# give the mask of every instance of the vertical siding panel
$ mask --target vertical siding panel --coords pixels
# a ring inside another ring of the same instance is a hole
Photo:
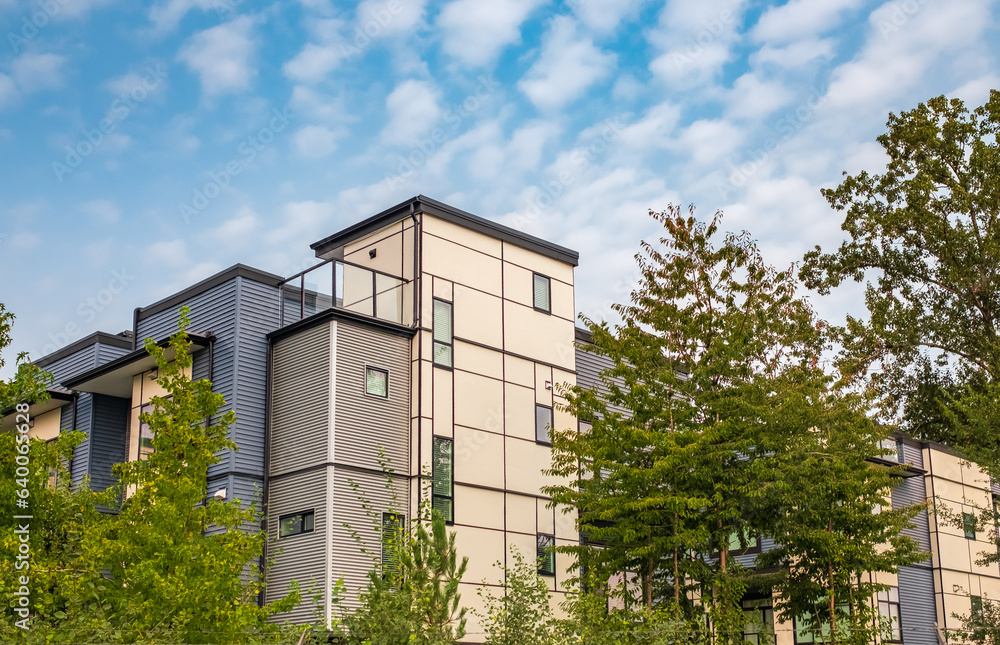
[[[112,471],[113,464],[126,461],[125,447],[126,435],[130,412],[130,399],[94,394],[93,399],[93,420],[90,441],[90,466],[91,488],[96,491],[102,491],[114,484],[115,480]]]
[[[926,494],[924,478],[919,476],[904,479],[900,484],[893,489],[891,494],[892,508],[897,509],[916,504],[923,504],[926,500]],[[921,550],[929,552],[931,548],[927,510],[925,509],[911,520],[912,526],[903,530],[901,534],[914,538]]]
[[[923,567],[901,567],[898,575],[902,634],[905,645],[938,645],[935,628],[935,624],[937,620],[932,569]]]

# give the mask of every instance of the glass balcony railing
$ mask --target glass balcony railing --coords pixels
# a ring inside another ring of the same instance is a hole
[[[296,322],[324,310],[332,308],[342,309],[398,324],[411,325],[413,316],[412,284],[409,280],[386,273],[338,260],[328,260],[287,279],[280,287],[280,317],[282,326]]]

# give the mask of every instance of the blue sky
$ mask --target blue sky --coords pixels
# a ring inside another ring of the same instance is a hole
[[[287,276],[314,263],[308,244],[415,194],[423,194],[578,250],[577,310],[599,318],[629,294],[634,280],[633,256],[640,240],[657,234],[647,210],[694,203],[703,217],[723,209],[725,229],[751,231],[772,264],[786,265],[817,244],[832,248],[841,240],[840,220],[818,191],[837,184],[843,171],[880,170],[885,160],[875,140],[888,116],[942,93],[980,105],[999,84],[997,3],[984,0],[795,0],[772,3],[740,1],[542,0],[366,0],[357,5],[319,0],[164,0],[146,4],[115,0],[0,0],[0,215],[0,301],[18,315],[12,352],[29,351],[34,358],[98,329],[115,333],[131,326],[132,311],[239,261]],[[821,314],[834,321],[864,308],[857,288],[814,301]]]

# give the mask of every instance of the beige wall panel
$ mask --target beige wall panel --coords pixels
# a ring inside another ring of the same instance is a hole
[[[496,258],[449,241],[430,235],[423,235],[423,269],[425,273],[460,283],[490,293],[499,295],[501,291],[501,261]]]
[[[505,381],[518,384],[530,388],[534,388],[534,366],[533,362],[513,356],[504,354]]]
[[[1000,578],[992,576],[982,576],[979,578],[981,593],[984,597],[988,597],[994,600],[1000,599]]]
[[[550,390],[546,388],[546,382],[552,384],[552,368],[546,364],[535,363],[535,383],[536,403],[543,405],[551,406],[553,401],[554,384]]]
[[[573,322],[534,311],[528,308],[509,303],[504,309],[505,349],[514,353],[534,358],[572,371],[575,365],[574,330]]]
[[[557,398],[565,395],[559,393],[563,386],[571,386],[576,384],[576,377],[574,373],[568,371],[557,369],[553,369],[553,376],[555,389]]]
[[[140,375],[142,379],[140,404],[149,403],[154,396],[158,396],[163,397],[168,395],[167,391],[158,383],[154,375],[157,374],[157,369],[152,369]],[[182,370],[185,375],[191,377],[191,367],[187,367]],[[132,404],[135,405],[134,399]]]
[[[526,562],[534,562],[536,557],[536,550],[537,544],[535,531],[533,530],[528,534],[524,534],[508,532],[506,535],[507,553],[512,554],[516,551],[520,553]],[[508,559],[508,565],[513,563],[512,557]]]
[[[953,571],[948,569],[942,569],[940,573],[940,577],[943,584],[943,588],[946,593],[953,594],[958,594],[971,593],[972,585],[972,577],[966,572]]]
[[[936,478],[944,478],[959,482],[963,480],[962,466],[960,457],[948,454],[938,450],[930,450],[930,454],[931,466],[930,470]]]
[[[576,319],[574,296],[574,291],[573,286],[564,283],[560,281],[550,281],[551,303],[551,311],[553,315],[572,320]]]
[[[558,505],[554,518],[555,524],[555,534],[558,539],[565,539],[576,543],[579,538],[579,533],[576,523],[577,514],[575,510],[570,507],[563,505]],[[569,512],[563,512],[568,509]]]
[[[996,553],[996,547],[994,543],[983,539],[987,534],[981,531],[979,534],[980,539],[975,542],[969,542],[971,566],[970,572],[984,576],[997,576],[997,563],[983,565],[975,563],[983,557],[983,553],[987,553],[991,554]]]
[[[469,427],[497,432],[502,432],[501,424],[503,405],[503,385],[501,381],[470,373],[456,371],[454,375],[455,407],[455,423]]]
[[[493,491],[456,484],[455,489],[455,501],[456,523],[463,525],[470,525],[476,527],[503,530],[504,526],[504,515],[503,508],[504,494],[499,491]]]
[[[439,277],[433,277],[433,293],[435,298],[441,299],[449,302],[453,302],[453,282]]]
[[[504,260],[525,268],[533,272],[537,272],[572,285],[573,281],[573,266],[522,248],[510,243],[504,242]]]
[[[557,552],[556,555],[555,579],[557,591],[565,591],[576,588],[576,584],[570,585],[569,581],[579,575],[579,571],[575,568],[575,557],[571,554]],[[575,540],[561,540],[557,539],[556,542],[557,547],[573,546],[579,543]]]
[[[454,341],[454,369],[473,372],[499,379],[503,379],[503,352],[492,350],[460,341]]]
[[[551,467],[551,453],[549,447],[531,442],[518,440],[509,438],[506,443],[506,453],[507,485],[509,490],[535,495],[540,494],[541,487],[558,482],[555,478],[543,476],[542,471]]]
[[[33,425],[29,430],[28,434],[30,438],[45,441],[56,439],[60,433],[61,408],[57,408],[37,416],[33,417]]]
[[[534,497],[525,496],[512,493],[506,493],[506,500],[507,530],[510,531],[534,535],[536,532],[536,517],[533,513],[536,508],[536,502]]]
[[[453,372],[443,369],[434,369],[433,374],[433,409],[427,412],[434,418],[434,430],[437,435],[442,436],[452,437],[454,421],[453,416],[453,398],[454,394],[453,381]]]
[[[553,414],[553,425],[554,429],[561,431],[577,429],[577,420],[575,416],[557,406],[555,406]]]
[[[532,308],[534,303],[533,288],[533,272],[524,268],[505,261],[503,267],[504,289],[503,295],[505,299]]]
[[[504,431],[509,436],[531,441],[535,440],[535,425],[534,390],[507,383],[504,386],[505,390],[504,411]]]
[[[420,371],[421,405],[420,414],[428,418],[432,415],[433,403],[433,373],[437,370],[429,360],[421,360],[419,369]],[[423,356],[427,357],[426,352]]]
[[[504,485],[503,456],[503,442],[504,438],[500,435],[480,430],[472,429],[457,425],[455,429],[454,458],[454,470],[456,482],[486,486],[502,489]],[[498,503],[502,504],[502,497]]]
[[[484,580],[491,584],[502,584],[503,578],[502,571],[493,566],[495,562],[504,560],[504,532],[467,526],[456,526],[452,528],[456,534],[456,548],[459,557],[469,557],[468,569],[462,581],[478,585]]]
[[[438,218],[424,214],[423,219],[424,231],[433,235],[447,239],[490,255],[499,259],[501,252],[501,244],[500,240]]]
[[[345,246],[345,260],[371,269],[402,277],[403,273],[406,268],[404,261],[404,237],[401,231],[401,223],[397,223]],[[376,258],[370,258],[368,254],[373,248],[376,252]]]
[[[536,518],[537,532],[555,536],[555,523],[553,509],[547,507],[548,499],[536,498]]]
[[[454,291],[454,335],[459,338],[476,342],[499,349],[503,347],[503,337],[502,328],[503,316],[500,298],[456,284]]]
[[[966,538],[957,536],[949,535],[942,532],[938,534],[938,539],[940,546],[939,555],[941,567],[961,571],[970,571],[971,565],[968,542]]]
[[[963,503],[963,497],[967,494],[966,487],[959,483],[949,480],[935,477],[933,485],[936,496],[944,500],[951,507],[955,507]]]
[[[427,329],[431,329],[433,324],[433,277],[428,275],[418,281],[418,288],[420,289],[421,297],[420,307],[421,309],[421,326]]]
[[[138,405],[141,400],[141,395],[142,375],[140,374],[132,377],[132,390],[131,403],[133,406]]]
[[[419,473],[422,475],[426,474],[428,477],[432,472],[432,458],[434,426],[432,419],[425,417],[421,417],[421,429],[422,429],[419,446],[420,453],[418,456],[420,468]]]
[[[486,637],[478,615],[486,615],[485,600],[478,595],[478,585],[468,584],[460,584],[459,589],[461,596],[461,606],[469,610],[466,615],[467,619],[466,626],[466,633],[461,642],[466,643],[484,643]],[[503,589],[499,587],[490,587],[489,590],[494,597],[503,597]]]

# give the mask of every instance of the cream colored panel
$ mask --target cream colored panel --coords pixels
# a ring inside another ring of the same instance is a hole
[[[985,489],[989,488],[991,481],[989,476],[977,465],[972,464],[969,467],[963,468],[963,481],[966,485],[974,487],[978,489]]]
[[[423,218],[424,231],[455,242],[499,258],[501,253],[501,241],[495,238],[429,215],[425,214]]]
[[[557,406],[554,408],[553,415],[553,423],[555,429],[561,431],[577,429],[577,420],[575,416]]]
[[[28,434],[30,438],[45,441],[49,441],[58,438],[60,431],[61,408],[56,408],[33,418],[33,425],[29,430]]]
[[[579,532],[576,524],[577,514],[574,508],[563,505],[558,505],[555,510],[554,523],[555,521],[555,535],[557,539],[565,539],[574,541],[578,541]],[[563,512],[568,510],[570,512]]]
[[[497,295],[501,294],[501,260],[440,238],[424,234],[423,261],[424,272]]]
[[[442,369],[434,369],[433,373],[434,393],[432,411],[424,412],[431,415],[434,420],[435,435],[453,437],[452,427],[454,422],[453,417],[453,372]]]
[[[132,462],[138,458],[139,434],[140,423],[139,418],[141,407],[137,406],[130,409],[130,422],[128,435],[129,439],[128,454],[127,459]]]
[[[518,551],[527,563],[534,562],[536,557],[537,542],[536,539],[536,533],[533,528],[528,534],[512,533],[508,532],[506,535],[507,549],[508,555]],[[513,564],[513,558],[509,558],[508,562]]]
[[[504,285],[504,290],[503,294],[505,299],[530,307],[534,306],[533,285],[533,272],[522,267],[506,262],[503,267]]]
[[[1000,578],[994,577],[981,576],[980,581],[981,595],[996,600],[1000,599]]]
[[[536,498],[536,512],[537,532],[554,536],[555,532],[555,523],[553,509],[547,508],[548,500],[540,498]]]
[[[462,642],[471,643],[485,643],[485,635],[479,616],[487,614],[485,600],[478,594],[479,586],[471,583],[459,584],[459,592],[461,596],[461,606],[469,610],[466,615],[466,634]],[[503,587],[490,587],[486,590],[495,597],[503,597]]]
[[[502,530],[504,521],[503,504],[503,492],[493,491],[455,484],[455,504],[456,522],[463,525]]]
[[[453,282],[437,277],[433,277],[433,289],[434,297],[440,299],[450,302],[453,300]]]
[[[402,223],[396,223],[389,227],[358,240],[352,242],[345,246],[345,261],[360,265],[370,269],[384,272],[396,276],[402,276],[405,269],[404,258],[404,237],[401,231]],[[370,258],[369,254],[371,250],[376,250],[376,258]]]
[[[535,423],[534,390],[507,383],[505,387],[504,414],[504,426],[505,432],[508,436],[521,438],[533,442],[535,438]]]
[[[455,394],[455,423],[473,428],[502,432],[501,424],[503,407],[502,394],[502,382],[497,380],[465,372],[454,372]]]
[[[132,391],[131,404],[136,406],[141,399],[142,374],[132,376],[133,381],[132,384]]]
[[[977,535],[981,538],[974,543],[970,541],[971,557],[972,564],[970,569],[972,573],[984,576],[997,576],[997,563],[982,565],[975,562],[981,559],[984,553],[992,554],[996,553],[996,547],[994,542],[984,540],[988,535],[987,531],[981,530]]]
[[[150,402],[153,397],[158,396],[163,397],[168,395],[167,391],[157,382],[156,378],[158,371],[154,369],[143,373],[139,376],[143,379],[141,387],[142,394],[140,403],[143,404]],[[191,374],[191,368],[187,367],[183,369],[183,373],[190,378]],[[136,405],[135,399],[131,404]]]
[[[500,298],[456,284],[454,290],[454,336],[499,349],[502,349],[502,326],[503,318]],[[522,328],[520,334],[525,334],[526,328]]]
[[[431,329],[433,324],[433,281],[432,276],[426,276],[426,279],[422,278],[418,281],[421,291],[421,326],[427,329]]]
[[[505,350],[555,365],[568,370],[575,370],[574,322],[540,313],[526,307],[508,303],[504,310]]]
[[[545,364],[535,363],[535,379],[536,403],[543,405],[551,406],[553,401],[553,391],[554,387],[552,377],[552,368]],[[547,383],[550,387],[545,387]]]
[[[433,374],[436,370],[427,358],[427,354],[425,354],[425,359],[421,361],[420,370],[421,377],[420,384],[422,391],[421,407],[420,414],[427,417],[432,416],[433,390]]]
[[[953,508],[963,503],[963,498],[966,492],[966,487],[959,483],[948,480],[935,477],[934,486],[934,491],[938,497],[945,501],[948,506]]]
[[[576,317],[573,286],[566,284],[562,282],[553,280],[550,284],[551,298],[551,314],[575,321]]]
[[[573,266],[522,248],[504,241],[504,260],[530,270],[573,285]]]
[[[432,461],[433,439],[434,424],[432,419],[426,418],[421,418],[421,431],[419,449],[420,473],[429,477],[432,472]]]
[[[961,459],[955,456],[936,450],[930,450],[931,467],[931,471],[936,478],[946,478],[958,482],[963,481],[963,476],[961,463]]]
[[[972,580],[969,573],[953,571],[946,569],[942,569],[940,575],[945,593],[952,593],[956,594],[969,593],[972,587]]]
[[[556,396],[561,397],[565,395],[559,393],[564,386],[571,386],[576,384],[576,377],[573,373],[557,369],[553,369],[553,377],[555,386]]]
[[[534,535],[537,529],[536,524],[536,503],[535,498],[511,493],[507,493],[506,498],[507,530]]]
[[[459,558],[468,557],[469,561],[467,571],[462,581],[478,584],[485,580],[490,584],[501,584],[503,580],[503,573],[497,568],[492,566],[495,562],[504,560],[504,532],[500,531],[464,526],[456,526],[452,528],[456,534],[456,550]],[[462,512],[456,508],[457,513]]]
[[[506,354],[504,355],[505,375],[505,380],[509,382],[525,386],[525,387],[534,388],[534,364],[530,361]]]
[[[938,536],[940,547],[938,555],[940,559],[940,567],[961,571],[970,571],[971,565],[969,550],[968,540],[963,537],[950,535],[942,532]]]
[[[535,495],[539,495],[543,486],[555,484],[558,480],[543,475],[541,471],[551,468],[551,450],[546,446],[527,441],[518,440],[509,438],[506,443],[506,453],[507,485],[509,490]]]
[[[556,551],[555,574],[555,580],[556,584],[555,589],[558,591],[566,591],[570,589],[569,580],[578,576],[579,572],[574,566],[574,558],[573,554],[563,553]],[[561,547],[572,546],[579,543],[575,540],[562,540],[556,539],[556,546]]]
[[[459,425],[455,426],[454,463],[455,481],[459,482],[493,487],[501,489],[504,487],[503,457],[503,436],[486,431],[467,428]]]
[[[454,369],[469,371],[499,379],[503,379],[503,353],[497,350],[492,350],[460,341],[454,341]]]

